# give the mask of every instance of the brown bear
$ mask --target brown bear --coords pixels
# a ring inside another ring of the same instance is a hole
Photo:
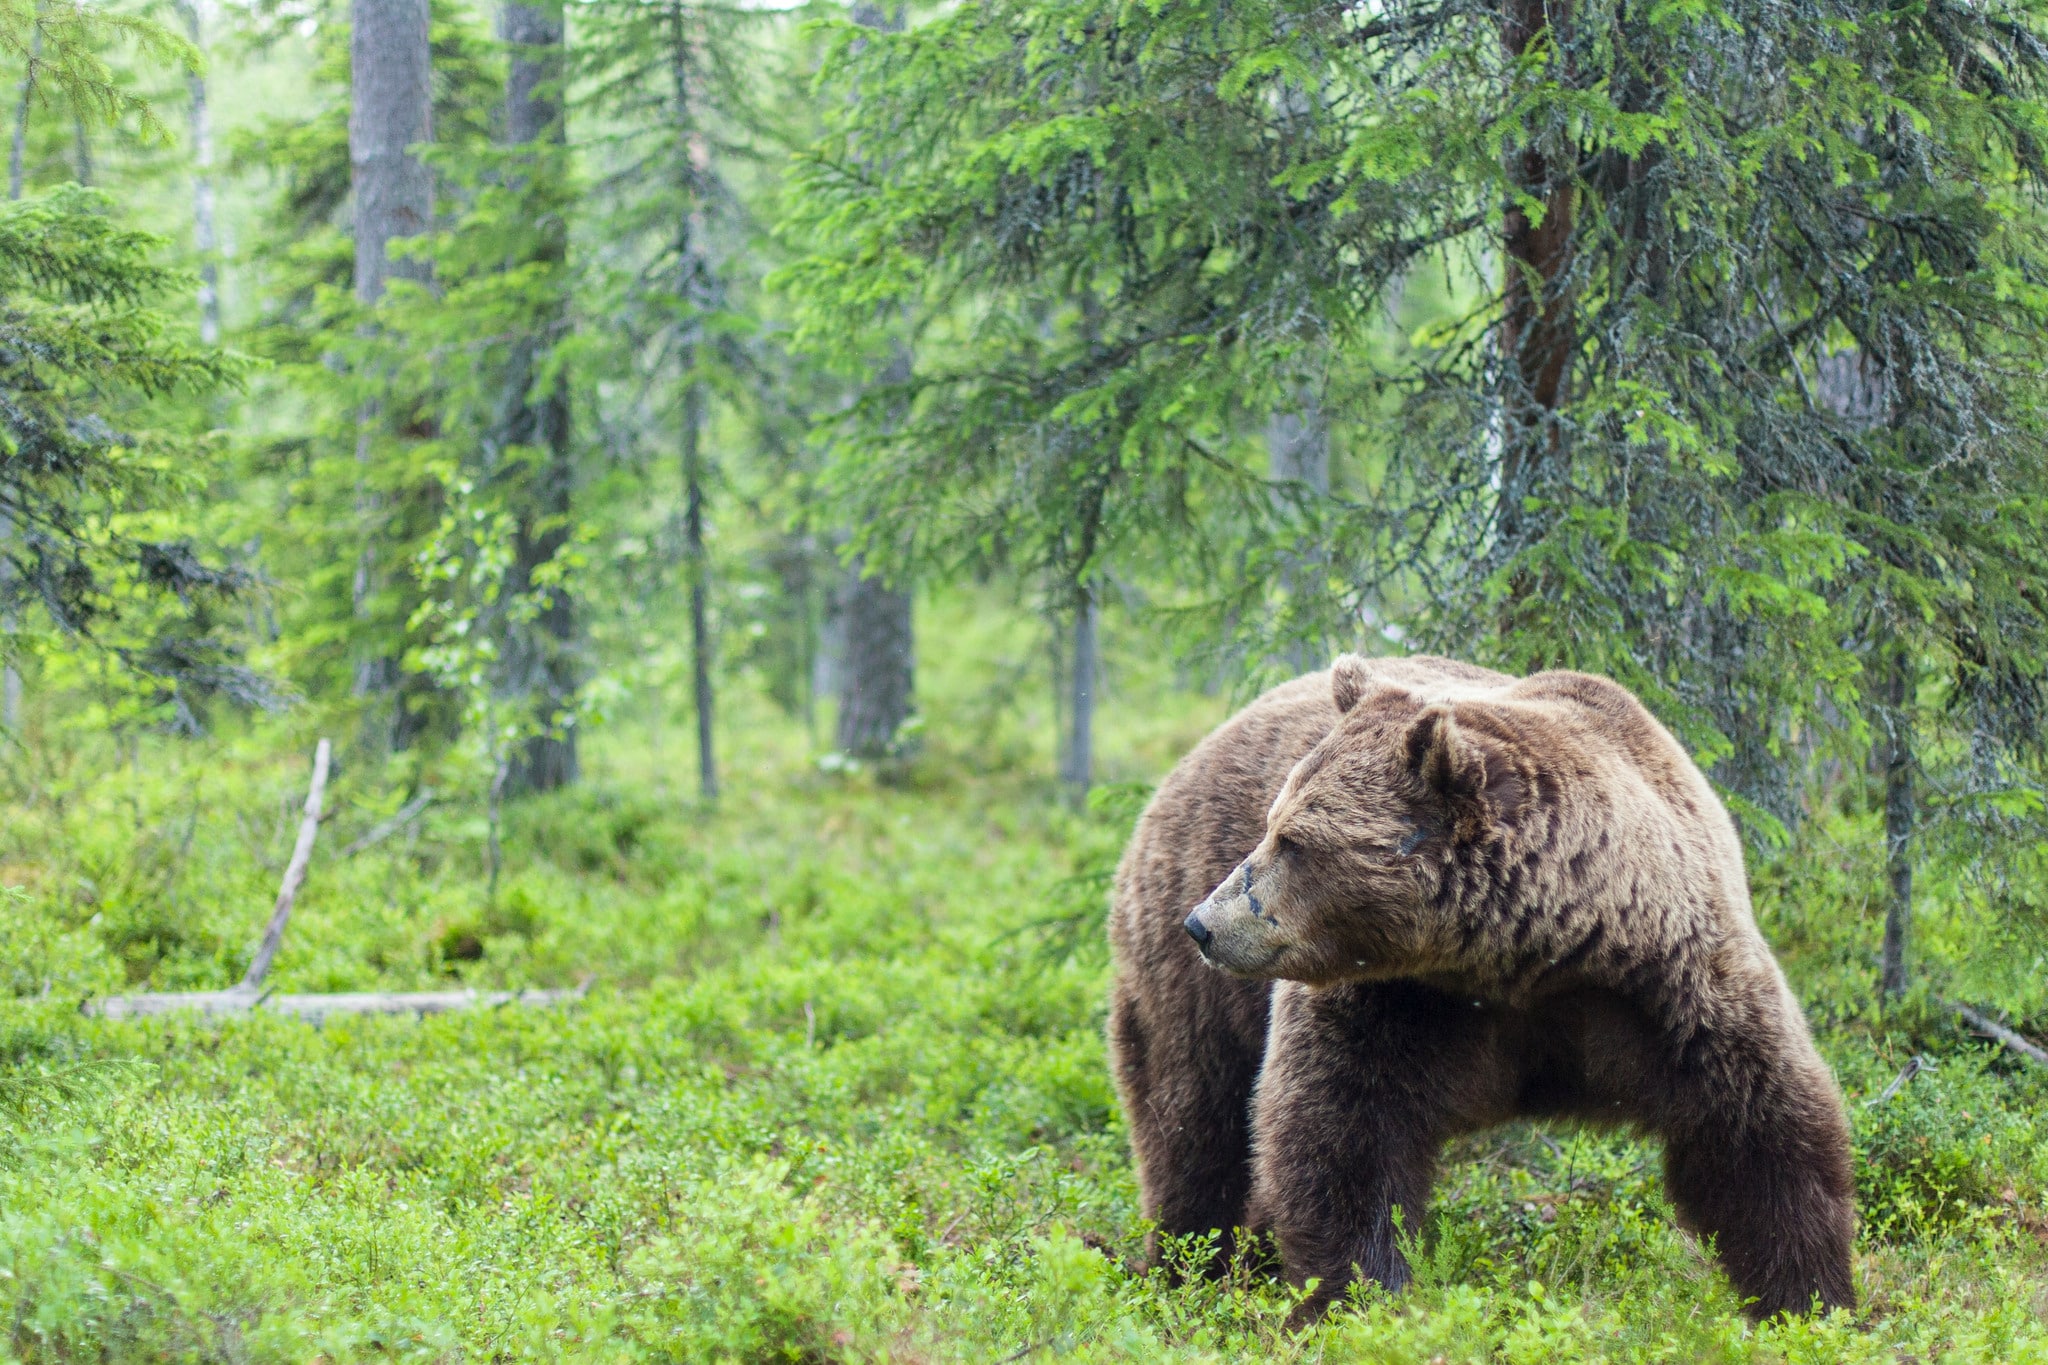
[[[1752,919],[1740,843],[1720,800],[1680,746],[1628,691],[1606,679],[1565,671],[1517,679],[1447,659],[1350,657],[1263,695],[1208,737],[1159,787],[1120,863],[1110,927],[1117,971],[1108,1037],[1138,1165],[1143,1210],[1161,1235],[1220,1233],[1225,1258],[1239,1229],[1272,1237],[1290,1282],[1320,1281],[1303,1310],[1319,1313],[1359,1274],[1395,1290],[1407,1280],[1394,1211],[1418,1230],[1445,1140],[1523,1115],[1627,1125],[1663,1138],[1667,1190],[1686,1226],[1710,1238],[1754,1317],[1851,1305],[1852,1176],[1842,1102],[1794,998]]]

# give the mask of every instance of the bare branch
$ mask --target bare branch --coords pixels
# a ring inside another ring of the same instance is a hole
[[[281,884],[274,910],[240,988],[253,993],[260,987],[279,950],[296,896],[305,878],[317,833],[331,757],[331,743],[323,737],[317,745],[312,779],[297,840]]]

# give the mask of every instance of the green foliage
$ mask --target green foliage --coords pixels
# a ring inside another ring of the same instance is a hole
[[[1391,4],[1366,17],[1317,0],[1154,7],[987,0],[893,36],[837,28],[826,78],[843,99],[831,132],[801,164],[793,225],[810,253],[784,273],[816,350],[854,364],[876,319],[905,309],[918,339],[916,373],[848,415],[831,483],[884,554],[948,569],[996,561],[1053,568],[1063,581],[1115,566],[1264,651],[1280,629],[1351,640],[1360,620],[1397,622],[1407,640],[1524,669],[1570,665],[1612,675],[1642,695],[1739,798],[1757,836],[1783,835],[1815,736],[1859,752],[1877,725],[1970,737],[1970,754],[1938,780],[1975,798],[2036,790],[2048,618],[2039,599],[2045,456],[2037,361],[2048,341],[2041,140],[2048,55],[2038,6],[1686,5]],[[1307,380],[1346,395],[1354,465],[1330,500],[1267,484],[1253,431]],[[1888,651],[1911,653],[1944,697],[1926,708],[1885,702]],[[1444,281],[1433,308],[1390,337],[1388,307],[1428,276]]]
[[[0,67],[22,70],[21,103],[24,110],[58,96],[80,121],[111,126],[133,120],[146,138],[161,140],[167,133],[155,109],[126,85],[121,72],[108,62],[105,48],[117,39],[136,47],[151,63],[180,68],[196,59],[191,46],[155,20],[73,0],[0,0]]]
[[[161,295],[184,278],[158,263],[161,239],[117,224],[105,195],[73,186],[0,206],[0,490],[7,530],[0,607],[12,623],[7,646],[15,663],[24,649],[55,654],[58,665],[84,647],[83,661],[112,654],[140,689],[112,686],[98,699],[116,724],[139,717],[196,731],[206,699],[220,694],[242,703],[272,704],[275,691],[239,663],[240,643],[222,609],[253,584],[248,569],[207,563],[174,518],[177,505],[204,487],[213,439],[204,432],[146,425],[168,397],[206,393],[238,381],[246,367],[237,357],[182,341],[158,307]]]

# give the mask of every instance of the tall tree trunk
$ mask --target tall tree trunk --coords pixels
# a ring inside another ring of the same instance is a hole
[[[693,708],[696,726],[700,797],[709,804],[719,798],[715,736],[716,703],[709,610],[710,570],[705,523],[705,475],[702,446],[704,390],[697,372],[703,330],[694,310],[705,306],[709,271],[699,249],[702,201],[692,85],[692,39],[683,0],[671,0],[667,16],[673,104],[675,174],[680,206],[675,247],[678,298],[689,312],[680,323],[685,332],[678,350],[683,385],[679,439],[683,490],[685,553],[690,615]]]
[[[913,600],[909,590],[867,573],[864,559],[853,560],[841,594],[840,627],[838,750],[858,758],[874,759],[897,754],[900,735],[914,708],[914,645]],[[908,379],[912,360],[907,350],[899,348],[883,378],[886,383],[901,383]]]
[[[1533,142],[1510,157],[1509,170],[1518,190],[1544,206],[1540,218],[1513,202],[1504,214],[1502,232],[1505,308],[1499,340],[1508,376],[1497,524],[1502,542],[1512,551],[1524,533],[1522,502],[1537,482],[1540,467],[1556,452],[1562,440],[1555,416],[1562,399],[1574,337],[1572,310],[1565,279],[1571,267],[1575,204],[1570,165],[1556,165]],[[1569,0],[1508,0],[1501,36],[1508,55],[1519,60],[1545,29],[1561,31],[1570,18]]]
[[[351,0],[351,106],[348,126],[354,221],[354,285],[357,301],[366,308],[380,301],[389,278],[427,279],[427,263],[412,259],[392,260],[387,246],[392,239],[423,233],[432,222],[432,172],[409,148],[432,139],[431,61],[428,0]],[[370,401],[357,414],[357,467],[355,501],[359,547],[352,583],[352,612],[358,631],[367,635],[379,573],[374,547],[380,536],[381,507],[369,477],[380,406]],[[353,688],[358,697],[387,692],[396,681],[395,661],[378,647],[359,647]]]
[[[433,179],[430,169],[408,148],[431,140],[432,91],[428,0],[352,0],[350,150],[355,242],[354,281],[357,300],[367,306],[381,299],[388,278],[429,279],[428,264],[414,259],[392,260],[387,249],[391,239],[424,233],[432,218]]]
[[[1885,681],[1888,721],[1883,760],[1885,788],[1884,816],[1887,884],[1888,889],[1881,960],[1880,990],[1887,999],[1904,995],[1909,983],[1908,952],[1912,910],[1915,807],[1912,774],[1914,760],[1912,738],[1913,667],[1910,651],[1902,646],[1893,648]]]
[[[188,74],[189,118],[193,152],[194,242],[199,261],[198,297],[201,341],[209,346],[218,344],[220,333],[215,195],[212,174],[214,152],[205,75],[196,69]],[[180,5],[191,44],[203,54],[205,50],[205,28],[202,7],[208,0],[186,0]]]
[[[1327,495],[1330,488],[1329,424],[1316,393],[1304,386],[1297,409],[1275,413],[1269,420],[1266,429],[1270,476],[1274,481],[1300,483],[1318,495]]]
[[[1912,647],[1891,632],[1879,632],[1885,639],[1879,658],[1870,662],[1881,675],[1880,712],[1876,719],[1881,742],[1875,757],[1884,780],[1884,819],[1887,892],[1879,984],[1880,995],[1889,1000],[1905,994],[1910,980],[1908,957],[1913,897],[1913,841],[1917,811],[1913,784],[1915,672]],[[1867,429],[1884,420],[1886,403],[1880,370],[1863,351],[1850,349],[1823,356],[1816,362],[1816,398],[1853,427]]]
[[[1093,782],[1093,723],[1099,676],[1098,630],[1099,620],[1099,595],[1093,583],[1083,583],[1076,586],[1072,616],[1071,665],[1069,672],[1069,717],[1068,732],[1061,763],[1061,780],[1076,801],[1084,799]]]
[[[11,131],[9,166],[9,200],[18,201],[23,195],[25,184],[26,131],[34,88],[34,77],[32,71],[24,73]],[[22,679],[11,657],[0,668],[0,724],[10,735],[19,734]],[[0,595],[9,595],[13,578],[13,563],[6,555],[6,547],[14,535],[11,519],[0,516]],[[0,618],[0,628],[11,640],[16,628],[14,615],[10,606]],[[41,30],[37,28],[31,40],[31,62],[41,54]]]
[[[506,679],[512,694],[534,708],[536,728],[515,760],[508,781],[511,792],[548,792],[574,781],[578,774],[576,734],[570,713],[577,687],[574,605],[564,584],[535,589],[535,577],[568,545],[573,484],[569,396],[562,376],[539,377],[564,322],[559,307],[541,319],[537,332],[514,343],[503,394],[499,434],[505,446],[538,450],[539,467],[519,475],[525,485],[516,513],[514,554],[506,586],[512,595],[546,594],[537,616],[531,623],[511,626],[505,652]],[[530,177],[558,175],[565,130],[561,100],[564,24],[560,0],[543,0],[539,5],[505,3],[498,14],[498,37],[510,47],[504,116],[505,140],[508,146],[532,148],[522,172]],[[543,231],[533,259],[549,265],[566,261],[567,238],[558,221]]]
[[[839,670],[838,749],[856,757],[873,759],[891,754],[914,706],[914,641],[912,596],[906,585],[893,585],[866,574],[864,560],[852,563],[842,594],[843,649]],[[858,0],[850,14],[855,23],[877,31],[896,32],[904,26],[901,8],[886,10],[872,0]],[[883,374],[884,383],[899,384],[910,379],[913,357],[900,344]]]
[[[709,567],[704,522],[704,493],[700,451],[702,388],[693,382],[686,392],[682,437],[685,498],[685,543],[689,584],[693,695],[699,763],[700,795],[705,802],[715,802],[719,796],[714,732],[715,708],[708,609]]]

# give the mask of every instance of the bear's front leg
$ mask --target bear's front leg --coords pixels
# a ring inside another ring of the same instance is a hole
[[[1511,1097],[1511,1080],[1498,1060],[1493,1023],[1472,1005],[1411,982],[1349,984],[1321,990],[1286,982],[1275,991],[1268,1048],[1254,1104],[1254,1164],[1249,1227],[1276,1240],[1286,1280],[1298,1286],[1319,1282],[1294,1316],[1298,1323],[1320,1315],[1358,1275],[1398,1290],[1410,1278],[1396,1228],[1419,1234],[1441,1147],[1450,1136],[1493,1119]]]

